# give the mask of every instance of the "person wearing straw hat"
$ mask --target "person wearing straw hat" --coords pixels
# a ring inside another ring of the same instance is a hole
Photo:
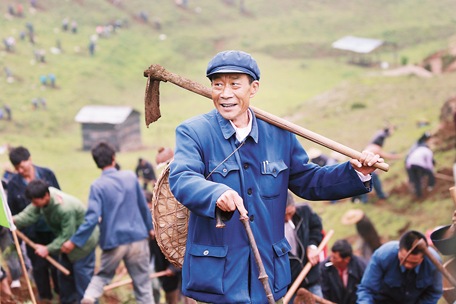
[[[169,185],[172,192],[177,200],[191,210],[188,227],[187,244],[182,272],[183,281],[182,286],[183,294],[200,302],[213,303],[268,303],[264,285],[258,278],[259,272],[243,224],[237,219],[228,220],[233,214],[249,220],[268,278],[275,301],[281,301],[291,281],[290,265],[288,255],[291,247],[284,236],[285,211],[288,187],[297,196],[310,200],[332,200],[367,193],[370,189],[370,175],[375,169],[374,164],[383,161],[378,155],[364,150],[359,159],[334,166],[324,167],[309,163],[309,158],[294,134],[256,118],[250,107],[250,101],[259,91],[260,70],[256,61],[251,55],[240,51],[225,51],[217,54],[207,65],[206,75],[211,82],[212,98],[215,109],[208,113],[191,118],[177,127],[174,161],[170,165]],[[216,206],[227,220],[225,229],[216,229]]]

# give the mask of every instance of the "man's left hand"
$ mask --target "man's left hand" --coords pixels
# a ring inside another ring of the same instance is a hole
[[[382,163],[385,161],[378,155],[366,150],[364,150],[361,155],[359,159],[351,159],[350,162],[354,169],[361,173],[365,175],[367,175],[371,173],[376,170],[376,168],[372,166],[376,163]]]
[[[35,254],[36,254],[41,257],[44,258],[49,255],[49,252],[46,246],[38,244],[36,244]]]
[[[314,266],[319,262],[319,257],[318,250],[313,248],[309,246],[308,248],[307,246],[307,257],[309,262]]]
[[[151,239],[155,239],[155,232],[153,229],[149,231],[149,238]]]

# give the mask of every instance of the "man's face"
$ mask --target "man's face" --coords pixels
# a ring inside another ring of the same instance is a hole
[[[287,222],[291,220],[296,211],[296,207],[294,205],[290,205],[286,207],[285,214],[285,222]]]
[[[407,269],[412,269],[421,264],[424,258],[423,254],[421,253],[417,253],[419,254],[410,254],[407,258],[403,263],[403,266]],[[398,253],[398,257],[401,262],[402,262],[406,255],[408,251],[406,249],[402,248],[401,248]]]
[[[48,204],[50,200],[50,196],[47,192],[43,198],[33,198],[32,201],[31,201],[34,206],[40,208],[45,206],[48,205]]]
[[[239,128],[246,127],[248,123],[248,116],[247,112],[250,102],[250,98],[254,97],[258,90],[259,86],[259,82],[255,81],[250,85],[248,76],[245,74],[229,73],[231,74],[217,74],[212,77],[212,96],[213,102],[217,110],[225,119],[230,120]]]
[[[29,156],[29,159],[21,162],[19,165],[15,166],[15,168],[20,175],[25,178],[31,176],[33,172],[33,166],[31,158]]]
[[[334,252],[332,251],[331,253],[330,260],[334,266],[341,269],[345,269],[349,263],[351,258],[349,257],[343,258],[341,257],[339,252]]]

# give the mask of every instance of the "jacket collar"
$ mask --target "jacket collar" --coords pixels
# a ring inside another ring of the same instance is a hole
[[[109,168],[102,171],[102,175],[105,175],[110,174],[117,171],[117,169],[113,167],[111,168]]]
[[[235,131],[229,120],[227,120],[221,116],[221,114],[216,110],[215,109],[216,113],[217,120],[219,124],[224,138],[227,140],[234,135],[235,135]],[[258,143],[258,126],[257,122],[256,117],[252,110],[249,108],[251,112],[252,116],[252,129],[250,133],[247,137],[250,137],[256,142],[254,143]]]

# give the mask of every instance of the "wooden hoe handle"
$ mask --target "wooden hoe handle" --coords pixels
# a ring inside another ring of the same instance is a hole
[[[347,156],[354,159],[360,159],[361,153],[357,151],[332,140],[304,128],[276,116],[252,106],[250,106],[256,117],[278,127],[289,131],[306,139]],[[148,69],[144,71],[144,76],[149,78],[146,90],[146,103],[147,101],[149,89],[152,90],[152,83],[157,83],[159,81],[168,81],[190,91],[211,99],[211,90],[208,88],[200,84],[170,72],[166,70],[161,66],[157,64],[153,64]],[[385,163],[377,163],[373,166],[386,172],[389,170],[389,165]],[[160,117],[158,116],[155,120],[151,121],[146,120],[146,126]],[[158,93],[157,85],[155,84],[155,87]]]
[[[59,270],[64,274],[67,276],[71,273],[70,272],[69,270],[65,268],[54,259],[48,255],[44,258],[47,260]],[[28,245],[34,249],[36,249],[36,244],[27,237],[21,232],[18,230],[16,230],[17,235]]]

